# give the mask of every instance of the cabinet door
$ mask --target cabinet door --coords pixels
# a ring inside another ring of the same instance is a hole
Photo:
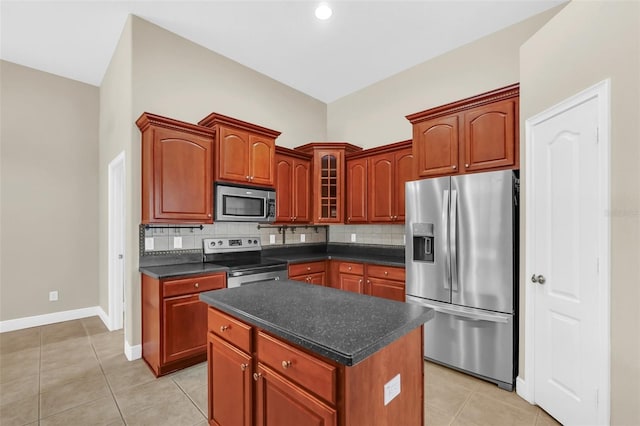
[[[282,155],[276,155],[276,222],[289,222],[293,221],[294,214],[293,209],[293,205],[295,196],[294,187],[295,185],[292,179],[294,171],[294,160],[290,157]]]
[[[343,223],[343,189],[344,187],[343,152],[335,150],[319,150],[314,153],[314,208],[315,216],[312,221],[315,223]]]
[[[324,286],[326,285],[326,276],[325,272],[320,272],[312,274],[311,274],[307,276],[307,282],[311,284],[319,285]]]
[[[311,161],[296,159],[293,162],[293,199],[292,203],[293,217],[293,221],[297,223],[309,223],[311,220],[311,199],[310,195],[311,173]],[[276,197],[280,197],[280,193],[277,193]]]
[[[212,221],[212,140],[174,130],[159,128],[154,130],[153,145],[153,216],[148,222],[153,222],[157,220],[164,222],[198,222],[203,223]],[[152,195],[143,194],[143,199]],[[146,207],[143,201],[143,209]]]
[[[452,116],[447,116],[418,123],[413,126],[413,152],[417,177],[427,177],[436,175],[453,174],[458,172],[459,119],[457,115]]]
[[[414,157],[411,148],[407,148],[395,153],[395,166],[394,187],[393,192],[395,196],[395,222],[404,222],[405,218],[405,183],[415,179]]]
[[[367,181],[367,170],[368,162],[367,158],[358,158],[360,159],[348,160],[346,166],[347,171],[346,176],[346,203],[347,207],[346,220],[347,223],[357,223],[366,222],[368,217],[367,208],[367,193],[369,189]]]
[[[274,186],[274,174],[275,140],[261,136],[249,134],[249,157],[248,170],[249,180],[251,184],[270,186]]]
[[[250,356],[211,333],[208,336],[209,348],[208,370],[209,398],[209,421],[213,420],[218,425],[252,426],[252,362]]]
[[[339,278],[338,288],[345,291],[349,291],[357,293],[364,294],[364,276],[340,273]]]
[[[465,169],[471,171],[515,165],[515,114],[517,100],[510,99],[473,109],[464,114],[464,138],[465,146],[464,153]]]
[[[317,398],[303,388],[289,381],[259,362],[257,371],[256,414],[256,426],[304,425],[325,426],[333,426],[337,424],[337,413],[336,409]]]
[[[245,183],[249,182],[249,133],[247,132],[224,126],[219,126],[218,142],[216,159],[217,169],[217,179]]]
[[[378,278],[369,277],[367,280],[367,289],[366,293],[372,296],[375,296],[403,302],[405,301],[405,286],[404,282],[400,281],[387,280]]]
[[[391,222],[395,220],[394,203],[394,187],[393,183],[394,173],[394,157],[393,153],[384,153],[370,157],[369,190],[369,222]]]
[[[163,300],[164,309],[162,355],[164,364],[207,352],[206,351],[207,339],[207,305],[199,300],[198,294],[167,298]]]

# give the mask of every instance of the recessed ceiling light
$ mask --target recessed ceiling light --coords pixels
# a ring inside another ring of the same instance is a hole
[[[315,12],[315,16],[319,19],[322,20],[326,20],[330,18],[332,14],[332,10],[327,3],[322,3],[316,8]]]

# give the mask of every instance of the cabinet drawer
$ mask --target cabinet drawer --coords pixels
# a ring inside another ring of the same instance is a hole
[[[293,277],[294,276],[306,275],[314,273],[323,272],[325,271],[325,261],[314,262],[304,263],[289,265],[289,276]]]
[[[210,275],[163,281],[163,297],[169,297],[197,293],[204,291],[226,288],[226,273],[219,273],[221,274]]]
[[[329,402],[335,404],[336,400],[337,372],[336,367],[297,349],[277,339],[262,332],[258,332],[257,347],[258,360],[276,371],[285,377],[295,382]]]
[[[209,307],[208,314],[208,329],[217,335],[231,343],[247,353],[251,353],[251,332],[252,328],[248,325],[217,310]]]
[[[340,262],[339,267],[339,272],[342,273],[355,274],[360,275],[364,275],[364,264],[360,263],[348,262]]]
[[[367,270],[369,278],[371,277],[394,280],[401,281],[405,281],[405,268],[392,267],[379,265],[375,265],[369,264]]]

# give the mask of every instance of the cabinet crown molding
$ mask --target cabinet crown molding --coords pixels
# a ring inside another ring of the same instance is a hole
[[[152,125],[174,130],[185,131],[195,134],[207,137],[213,137],[215,134],[215,130],[210,128],[197,125],[150,113],[145,112],[136,120],[136,124],[141,131],[143,131]]]
[[[413,125],[425,120],[435,118],[443,115],[447,115],[502,100],[517,97],[519,96],[519,82],[511,85],[447,104],[415,113],[405,116]]]
[[[263,127],[258,125],[227,116],[213,112],[198,122],[198,125],[212,128],[219,124],[225,125],[259,134],[271,138],[277,138],[281,133],[281,132]]]
[[[302,152],[289,148],[276,145],[275,149],[275,153],[288,156],[306,160],[311,160],[313,156],[310,153]]]
[[[299,151],[310,153],[317,149],[344,149],[346,153],[362,151],[361,147],[351,144],[347,142],[310,142],[310,143],[293,148]]]
[[[380,146],[367,149],[357,152],[350,153],[345,156],[347,160],[359,158],[366,157],[373,155],[391,152],[412,147],[412,139],[407,140]]]

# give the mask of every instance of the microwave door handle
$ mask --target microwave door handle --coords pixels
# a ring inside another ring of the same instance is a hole
[[[449,207],[449,190],[443,190],[442,213],[442,217],[443,229],[442,233],[444,241],[444,262],[445,274],[444,289],[451,290],[450,284],[451,280],[450,271],[449,239],[449,217],[448,213]]]
[[[457,191],[452,189],[451,194],[450,225],[450,229],[451,235],[450,239],[451,253],[451,275],[452,289],[457,292],[459,288],[458,278],[457,257]]]

